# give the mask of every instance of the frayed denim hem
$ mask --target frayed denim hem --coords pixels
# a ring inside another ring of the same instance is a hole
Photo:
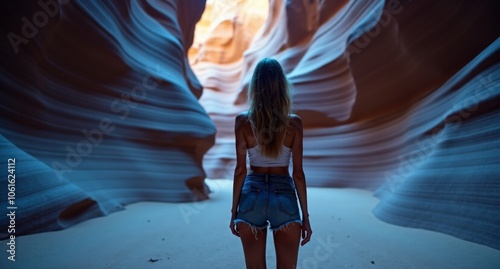
[[[295,223],[299,223],[302,227],[302,221],[300,220],[291,220],[293,221],[289,221],[277,227],[270,227],[270,231],[271,230],[274,232],[282,230],[287,229],[290,224]]]
[[[257,230],[260,230],[262,233],[262,229],[266,229],[268,226],[268,225],[257,226],[244,220],[240,219],[237,219],[232,222],[235,224],[240,223],[244,223],[248,225],[251,229],[253,235],[254,234],[256,240],[258,240],[257,235]]]

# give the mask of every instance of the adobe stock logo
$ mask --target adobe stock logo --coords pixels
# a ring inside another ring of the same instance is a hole
[[[52,18],[58,14],[62,5],[66,4],[71,0],[46,0],[48,1],[38,0],[38,4],[42,10],[35,12],[32,16],[31,22],[26,16],[22,16],[21,20],[23,24],[21,28],[21,35],[12,32],[8,32],[7,37],[15,53],[18,54],[20,45],[28,43],[30,39],[34,38],[38,33],[40,28],[45,27],[49,21],[49,17]]]

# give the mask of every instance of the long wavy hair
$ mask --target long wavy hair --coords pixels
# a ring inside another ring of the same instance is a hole
[[[292,114],[291,84],[287,79],[279,62],[272,58],[265,58],[260,60],[255,69],[251,80],[248,92],[249,107],[248,114],[248,118],[254,129],[257,142],[265,156],[272,158],[277,158],[281,153],[283,141],[287,131],[291,112]]]

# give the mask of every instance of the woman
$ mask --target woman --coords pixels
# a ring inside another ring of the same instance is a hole
[[[303,146],[302,142],[303,136],[302,121],[297,115],[291,114],[291,99],[290,86],[280,65],[275,59],[265,58],[258,63],[253,74],[248,93],[250,107],[248,111],[238,115],[235,124],[236,151],[237,159],[234,177],[230,228],[233,234],[241,238],[247,268],[266,268],[266,241],[268,224],[273,232],[277,261],[277,268],[296,268],[298,251],[301,235],[303,240],[300,244],[305,245],[310,239],[312,232],[309,222],[305,177],[302,166]],[[290,155],[292,156],[293,178],[289,175]],[[250,168],[247,175],[246,157],[248,152]],[[301,220],[297,200],[298,195],[302,216]]]

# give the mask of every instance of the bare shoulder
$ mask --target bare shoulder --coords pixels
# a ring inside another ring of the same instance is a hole
[[[290,125],[295,129],[302,130],[302,120],[299,116],[295,114],[291,114],[290,117]]]
[[[238,114],[235,119],[235,128],[237,128],[241,126],[248,121],[248,116],[247,111],[245,111]]]

